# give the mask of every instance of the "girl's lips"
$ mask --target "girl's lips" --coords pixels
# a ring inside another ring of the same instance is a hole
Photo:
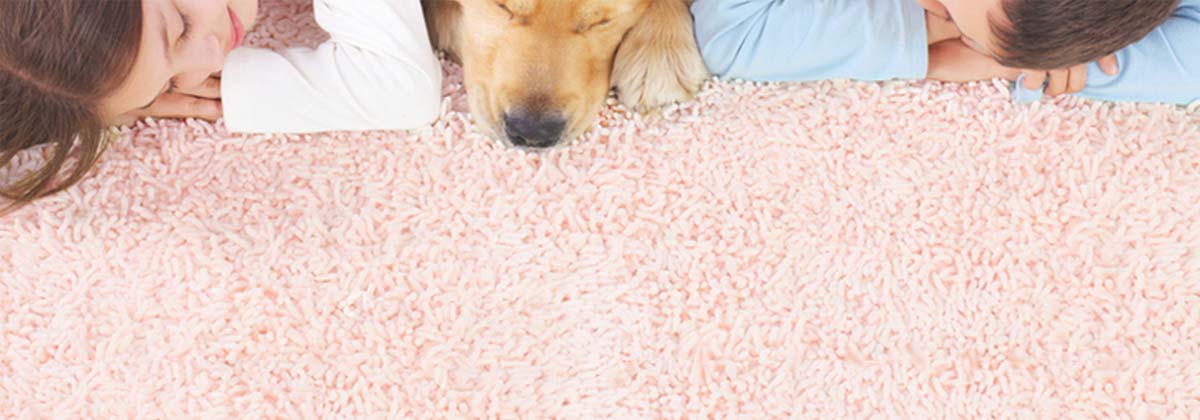
[[[238,17],[231,7],[228,7],[228,12],[232,23],[231,30],[231,43],[230,50],[240,46],[244,40],[245,34],[243,25]]]

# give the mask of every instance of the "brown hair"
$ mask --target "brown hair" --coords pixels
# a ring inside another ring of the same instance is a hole
[[[9,201],[6,208],[63,190],[81,179],[94,164],[104,147],[107,131],[99,108],[101,99],[117,88],[132,68],[140,43],[142,20],[141,2],[133,0],[0,0],[0,168],[8,167],[19,152],[43,144],[51,145],[53,149],[40,169],[13,180],[3,180],[0,195]],[[68,176],[59,176],[70,160],[74,161]]]
[[[1049,70],[1063,68],[1095,60],[1119,50],[1141,39],[1166,20],[1179,5],[1179,0],[1004,0],[1003,8],[1007,23],[992,21],[992,31],[998,35],[1001,64],[1016,68]]]

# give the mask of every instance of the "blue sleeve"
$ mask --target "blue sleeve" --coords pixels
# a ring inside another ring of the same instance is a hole
[[[1116,54],[1120,71],[1115,77],[1104,74],[1095,63],[1089,65],[1087,87],[1078,95],[1101,100],[1188,104],[1200,100],[1200,0],[1184,0],[1178,10],[1163,24],[1137,43],[1120,51]]]
[[[891,79],[924,79],[927,73],[928,51],[924,10],[912,0],[695,0],[692,6],[697,38],[703,58],[711,71],[718,76],[763,81],[794,81],[834,79],[884,80]]]

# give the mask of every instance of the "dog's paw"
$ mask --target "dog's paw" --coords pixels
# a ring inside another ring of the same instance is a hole
[[[617,89],[619,99],[626,106],[640,112],[650,111],[667,105],[692,99],[709,74],[699,52],[693,33],[691,18],[684,5],[683,11],[665,12],[667,16],[648,16],[628,33],[619,48],[614,62],[613,84]]]

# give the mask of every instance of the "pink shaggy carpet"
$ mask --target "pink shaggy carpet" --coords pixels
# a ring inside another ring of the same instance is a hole
[[[448,67],[446,110],[437,125],[418,133],[298,136],[232,136],[219,123],[150,121],[128,130],[85,183],[0,220],[0,418],[418,418],[636,419],[771,418],[1200,418],[1200,110],[1166,106],[1106,104],[1065,98],[1028,107],[1010,105],[1003,84],[946,85],[927,83],[710,84],[700,98],[651,119],[610,108],[592,133],[568,149],[533,155],[506,149],[472,132],[457,68]],[[274,1],[254,41],[261,45],[318,40],[307,5]]]

